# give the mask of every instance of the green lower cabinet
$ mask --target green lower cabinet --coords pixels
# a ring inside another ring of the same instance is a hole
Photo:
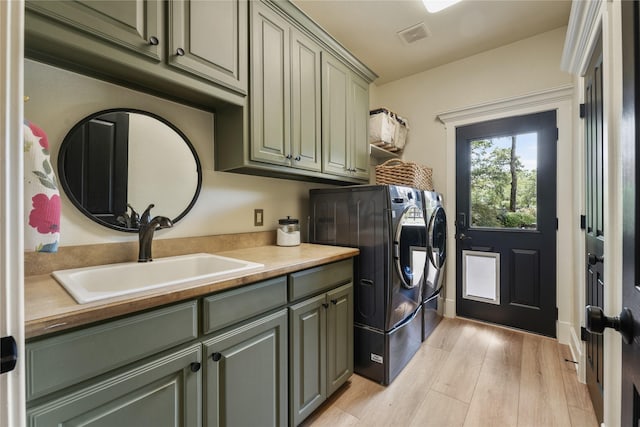
[[[299,303],[290,307],[291,353],[291,400],[290,405],[292,424],[297,425],[314,411],[326,399],[326,339],[327,335],[326,320],[326,294],[322,294]]]
[[[331,291],[327,293],[327,298],[329,302],[327,320],[327,396],[331,395],[350,377],[353,372],[354,367],[353,342],[354,344],[353,331],[353,286],[349,284]]]
[[[43,427],[56,426],[127,427],[200,426],[202,409],[200,397],[202,388],[201,373],[202,354],[201,345],[197,343],[177,351],[144,362],[117,374],[102,377],[96,382],[43,403],[39,403],[27,408],[27,422],[30,427],[43,426]]]
[[[287,398],[288,335],[287,330],[287,309],[279,311],[219,334],[203,342],[206,360],[204,364],[204,414],[206,426],[262,426],[284,426],[288,425]]]
[[[350,377],[353,371],[353,284],[349,283],[321,295],[307,299],[290,307],[290,329],[291,333],[290,346],[291,369],[290,388],[290,410],[291,424],[297,426],[317,408]]]

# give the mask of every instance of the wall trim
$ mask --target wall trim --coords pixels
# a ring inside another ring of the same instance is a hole
[[[0,426],[25,426],[25,373],[24,340],[24,299],[23,246],[24,227],[23,214],[23,131],[22,127],[24,106],[23,95],[23,62],[24,0],[0,1],[0,133],[2,137],[0,151],[0,336],[13,336],[18,345],[18,361],[16,369],[0,376]]]
[[[436,118],[442,123],[446,125],[452,124],[459,125],[473,122],[480,118],[484,118],[489,115],[502,114],[506,114],[501,117],[508,117],[513,109],[531,107],[548,104],[551,102],[572,99],[573,95],[573,86],[572,84],[513,97],[505,98],[439,113]]]
[[[557,214],[560,226],[557,236],[557,266],[556,283],[558,318],[557,335],[560,343],[569,344],[570,335],[566,330],[572,328],[573,302],[559,295],[562,283],[574,283],[574,276],[572,268],[575,262],[579,262],[572,249],[575,222],[573,200],[567,199],[566,194],[570,194],[573,177],[573,87],[572,84],[513,97],[495,100],[438,114],[437,118],[444,124],[446,131],[446,160],[447,168],[445,209],[449,212],[449,216],[455,217],[456,207],[456,127],[472,123],[551,110],[557,110],[557,125],[559,130],[558,151],[558,179]],[[447,300],[445,307],[445,317],[456,317],[456,274],[447,274],[445,281]],[[447,248],[450,254],[456,253],[456,238],[449,238]],[[455,236],[455,221],[448,221],[448,236]],[[455,272],[455,258],[449,256],[448,271]],[[566,252],[572,253],[571,262],[566,263]]]
[[[601,24],[601,5],[605,2],[602,0],[593,0],[589,1],[573,1],[571,9],[568,27],[560,66],[561,70],[569,72],[573,74],[583,75],[586,67],[586,62],[590,56],[593,46],[592,35]]]

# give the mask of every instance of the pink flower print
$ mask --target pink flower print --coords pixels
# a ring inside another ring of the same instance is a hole
[[[34,135],[39,138],[39,143],[44,150],[48,150],[49,149],[49,145],[48,138],[45,132],[40,128],[36,125],[32,123],[29,123],[29,126]]]
[[[30,213],[29,218],[29,225],[37,230],[40,234],[55,233],[59,232],[59,223],[61,208],[61,201],[59,195],[53,195],[50,200],[46,194],[41,193],[35,195],[32,199],[33,208]]]

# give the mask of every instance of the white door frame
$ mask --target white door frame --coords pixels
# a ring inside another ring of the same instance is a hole
[[[446,112],[439,114],[438,119],[445,125],[447,138],[446,142],[447,146],[446,208],[451,218],[456,218],[456,127],[502,118],[553,110],[557,111],[557,126],[559,130],[559,138],[557,144],[557,216],[559,220],[559,228],[557,238],[557,265],[556,284],[558,314],[557,335],[559,342],[566,344],[581,343],[572,326],[573,311],[572,302],[574,298],[572,292],[574,281],[573,262],[567,262],[566,254],[576,254],[573,247],[576,219],[573,200],[566,195],[573,194],[573,97],[573,85],[560,87]],[[445,316],[456,317],[456,284],[455,265],[448,265],[446,279],[446,291]],[[454,254],[456,249],[455,230],[455,220],[448,222],[448,254]]]
[[[4,427],[25,426],[24,313],[23,196],[23,74],[24,0],[0,1],[0,131],[3,136],[0,151],[0,336],[13,336],[18,344],[18,363],[14,371],[0,375],[0,426]]]
[[[602,32],[603,50],[603,68],[604,96],[603,100],[604,156],[604,185],[606,189],[603,202],[606,207],[604,221],[605,236],[604,251],[607,261],[604,274],[606,286],[604,298],[604,312],[610,316],[617,315],[622,307],[622,199],[621,195],[622,181],[621,156],[619,140],[622,112],[622,45],[621,22],[621,0],[593,0],[588,2],[576,1],[572,2],[572,9],[562,59],[561,68],[577,76],[584,75],[598,35]],[[620,426],[621,396],[621,339],[618,333],[606,330],[604,337],[604,426]],[[579,98],[582,102],[584,87],[583,78],[579,77],[580,93]],[[575,178],[584,189],[584,172]],[[585,303],[583,291],[577,307],[582,309]],[[584,138],[581,130],[576,139],[582,146]],[[579,318],[584,325],[584,311]],[[581,267],[584,271],[584,260]]]

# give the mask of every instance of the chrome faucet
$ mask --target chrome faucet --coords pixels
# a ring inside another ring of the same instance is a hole
[[[172,222],[169,218],[162,216],[157,216],[150,220],[150,211],[154,206],[154,204],[150,204],[140,217],[139,234],[139,251],[138,262],[148,262],[153,260],[152,255],[152,245],[154,233],[157,229],[169,228],[173,226]]]

